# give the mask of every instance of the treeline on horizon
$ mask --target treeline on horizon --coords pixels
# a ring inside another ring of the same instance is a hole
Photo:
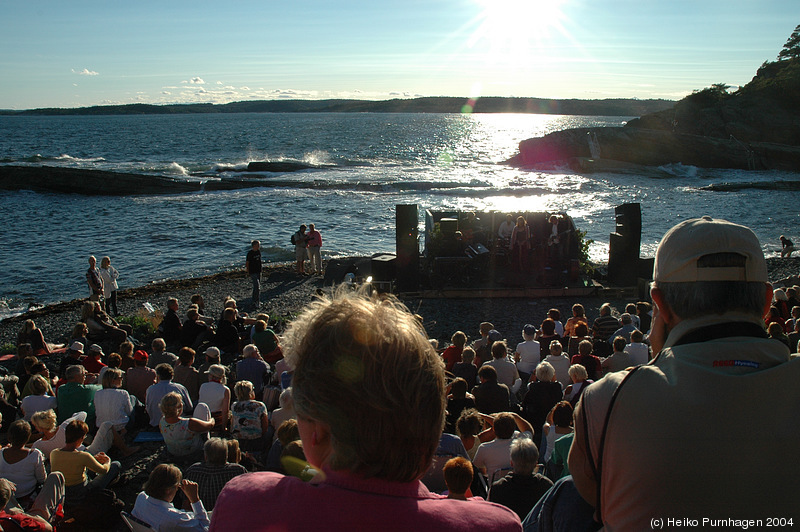
[[[533,98],[487,97],[471,100],[455,97],[424,97],[412,99],[397,99],[381,101],[336,99],[320,100],[272,100],[242,101],[225,104],[170,104],[166,105],[138,104],[96,106],[77,108],[43,108],[19,111],[11,110],[0,110],[0,114],[9,115],[128,115],[226,113],[314,113],[318,112],[349,113],[367,112],[376,113],[517,113],[607,116],[638,116],[671,108],[676,102],[662,99],[649,99],[557,100]]]

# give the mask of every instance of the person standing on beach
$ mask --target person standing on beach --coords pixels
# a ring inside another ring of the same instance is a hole
[[[792,241],[787,238],[783,235],[781,235],[780,238],[782,245],[781,257],[791,257],[791,255],[795,250],[795,248]]]
[[[251,244],[251,250],[248,251],[246,258],[246,270],[252,282],[252,296],[251,298],[254,311],[260,306],[260,284],[262,268],[262,259],[260,249],[260,241],[254,239]]]
[[[299,274],[305,274],[304,262],[307,257],[308,237],[306,234],[306,224],[302,224],[297,232],[292,235],[292,242],[295,246],[296,260],[296,272]]]
[[[92,255],[88,258],[89,267],[86,273],[86,277],[87,283],[90,289],[90,294],[89,301],[101,301],[104,292],[103,287],[103,281],[100,275],[100,273],[96,266],[96,257]]]
[[[308,239],[308,256],[310,264],[310,268],[313,273],[320,274],[322,273],[320,249],[322,242],[322,238],[320,232],[315,229],[315,224],[311,223],[309,226]]]
[[[117,295],[118,285],[117,280],[119,276],[119,272],[111,265],[111,260],[109,256],[104,256],[101,260],[99,272],[103,283],[103,289],[105,301],[105,311],[109,314],[112,310],[115,317],[119,315],[117,304]]]

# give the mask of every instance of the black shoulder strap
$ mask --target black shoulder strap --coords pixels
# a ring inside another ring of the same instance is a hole
[[[582,418],[584,426],[584,442],[589,463],[593,474],[596,480],[597,489],[596,494],[596,503],[595,507],[599,521],[602,523],[601,501],[602,467],[604,448],[607,431],[614,405],[621,390],[636,371],[643,366],[639,365],[632,368],[619,384],[612,395],[605,418],[599,446],[597,463],[593,460],[590,443],[588,421],[585,404],[582,406]]]

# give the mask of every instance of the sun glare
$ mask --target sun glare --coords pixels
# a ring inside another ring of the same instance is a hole
[[[562,23],[564,18],[562,7],[567,0],[475,0],[480,10],[477,19],[477,27],[470,40],[471,46],[482,45],[487,47],[491,58],[499,61],[503,60],[512,61],[521,60],[533,55],[540,55],[544,43],[554,32],[565,33]]]

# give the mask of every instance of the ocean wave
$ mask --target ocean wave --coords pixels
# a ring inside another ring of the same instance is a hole
[[[12,300],[0,300],[0,321],[21,315],[31,310],[42,307],[40,305],[34,305],[30,304],[26,305],[17,303]]]
[[[58,156],[51,159],[46,159],[44,160],[64,161],[74,163],[91,163],[102,162],[106,160],[105,158],[101,157],[93,157],[85,158],[75,157],[68,154],[62,154]]]
[[[185,167],[176,162],[172,162],[169,166],[166,173],[172,175],[189,176],[189,171]]]
[[[658,167],[658,169],[670,175],[678,177],[697,177],[698,173],[698,167],[690,165],[685,165],[681,163],[672,163],[664,165]]]

